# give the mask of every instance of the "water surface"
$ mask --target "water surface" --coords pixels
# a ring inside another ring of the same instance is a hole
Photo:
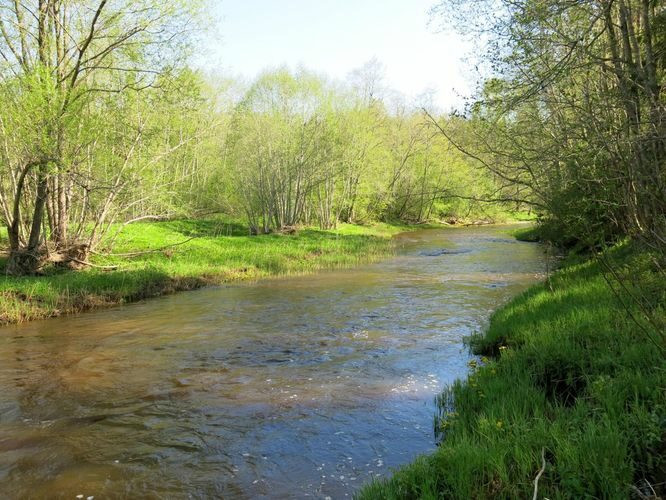
[[[498,227],[420,231],[399,236],[400,255],[386,262],[343,271],[205,289],[108,310],[0,329],[0,498],[74,498],[80,494],[97,498],[256,498],[349,497],[368,479],[390,475],[391,468],[407,463],[418,454],[433,450],[433,397],[448,383],[465,374],[470,356],[462,344],[463,337],[483,327],[491,311],[541,277],[546,265],[539,245],[515,241]]]

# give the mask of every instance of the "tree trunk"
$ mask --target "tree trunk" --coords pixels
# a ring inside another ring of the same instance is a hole
[[[26,248],[21,248],[19,239],[18,230],[19,217],[16,217],[9,229],[10,237],[10,253],[6,268],[6,272],[11,275],[28,275],[37,273],[42,264],[43,254],[40,246],[41,232],[43,219],[48,193],[48,181],[47,164],[41,163],[38,169],[38,179],[37,194],[34,209],[30,233]],[[21,192],[16,194],[20,198]]]

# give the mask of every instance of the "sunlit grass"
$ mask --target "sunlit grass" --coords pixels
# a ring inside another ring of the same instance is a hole
[[[470,340],[473,350],[482,357],[465,381],[456,382],[440,399],[440,412],[435,425],[444,437],[437,451],[399,470],[390,481],[370,484],[358,496],[363,499],[460,498],[532,498],[535,478],[542,466],[542,450],[547,463],[538,485],[538,498],[629,498],[633,488],[647,488],[647,482],[659,488],[666,462],[663,438],[666,433],[666,366],[662,336],[660,349],[629,315],[605,281],[597,261],[571,263],[551,278],[549,283],[534,287],[496,312],[486,333]],[[641,278],[633,281],[634,292],[650,293],[651,312],[663,327],[666,284],[650,269],[649,260],[626,245],[611,252],[614,265],[628,276]],[[623,296],[632,314],[640,319],[639,307]]]
[[[207,220],[190,220],[130,225],[120,234],[112,249],[114,254],[149,252],[131,256],[92,256],[92,262],[101,266],[118,266],[117,270],[107,271],[92,268],[78,272],[51,272],[45,276],[16,278],[0,274],[0,322],[15,322],[52,316],[101,306],[121,303],[180,290],[235,280],[257,279],[261,277],[310,273],[320,270],[347,267],[384,258],[394,253],[391,238],[394,234],[407,230],[407,226],[380,224],[369,226],[341,225],[336,229],[328,231],[306,228],[293,235],[273,234],[258,236],[249,236],[245,227],[233,221],[220,218]],[[0,257],[0,273],[4,262]]]

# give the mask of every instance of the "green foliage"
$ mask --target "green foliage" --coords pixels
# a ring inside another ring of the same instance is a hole
[[[540,227],[532,225],[528,227],[514,230],[511,233],[517,240],[527,242],[539,242],[543,239]]]
[[[119,269],[111,271],[95,268],[77,272],[59,272],[53,269],[45,276],[10,277],[2,269],[5,260],[0,255],[0,323],[25,321],[138,300],[144,298],[228,281],[255,279],[268,276],[309,273],[318,270],[345,267],[382,258],[393,252],[390,236],[406,228],[382,224],[371,226],[342,225],[332,232],[305,228],[294,235],[275,234],[251,237],[244,225],[226,218],[200,220],[181,220],[159,223],[142,223],[128,226],[115,243],[115,253],[132,255],[110,256],[94,256],[94,264],[104,266],[117,265]]]
[[[607,284],[599,261],[571,262],[542,285],[537,285],[496,312],[486,333],[471,339],[472,350],[483,357],[472,365],[468,380],[456,382],[441,400],[436,426],[443,439],[437,451],[396,472],[392,479],[367,485],[358,498],[525,498],[533,495],[534,480],[542,466],[541,454],[544,449],[546,466],[538,487],[538,498],[628,498],[632,487],[644,488],[645,482],[660,484],[666,460],[662,439],[666,429],[664,337],[651,339],[629,314]],[[649,256],[625,245],[605,257],[641,277],[637,286],[651,285],[657,298],[651,308],[664,321],[663,299],[666,287],[650,264]],[[640,318],[639,305],[628,301],[629,312]]]
[[[160,2],[152,0],[128,2],[85,1],[13,2],[0,0],[2,12],[0,43],[0,220],[9,230],[12,263],[7,271],[18,274],[36,272],[44,254],[57,253],[70,257],[72,248],[85,253],[97,244],[114,218],[127,220],[155,209],[161,212],[170,209],[167,196],[144,196],[148,185],[154,195],[160,188],[181,186],[194,153],[191,147],[188,160],[176,159],[172,153],[190,146],[206,123],[195,113],[202,108],[200,100],[195,107],[184,95],[196,87],[197,79],[184,69],[181,58],[187,53],[191,38],[188,34],[202,3],[187,1]],[[171,156],[169,168],[163,168],[166,155]]]
[[[666,230],[666,111],[661,85],[666,69],[666,60],[663,56],[664,13],[658,1],[628,0],[618,2],[551,0],[442,0],[434,10],[443,22],[485,44],[483,62],[493,74],[485,81],[470,111],[467,126],[458,129],[447,127],[457,142],[500,180],[506,194],[533,204],[539,212],[542,226],[550,239],[563,245],[596,248],[630,236],[660,252],[663,265]]]
[[[497,220],[506,215],[508,205],[499,206],[481,205],[475,200],[497,189],[493,178],[477,168],[474,162],[456,150],[421,111],[403,106],[389,112],[381,100],[358,92],[358,88],[341,88],[316,75],[303,71],[292,73],[284,68],[262,75],[255,81],[235,108],[225,144],[228,154],[225,158],[225,166],[231,173],[233,181],[225,186],[230,192],[227,197],[238,212],[244,212],[254,232],[264,232],[298,224],[318,223],[321,228],[335,227],[337,223],[358,220],[396,220],[419,222],[444,218]],[[369,87],[361,85],[362,93]]]

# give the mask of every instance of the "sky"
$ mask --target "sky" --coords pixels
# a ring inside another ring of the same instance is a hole
[[[454,34],[437,32],[436,27],[429,27],[429,10],[436,0],[216,0],[214,17],[215,32],[207,42],[204,67],[212,72],[244,77],[250,80],[265,69],[286,65],[292,68],[303,67],[342,80],[353,70],[374,58],[383,64],[385,71],[384,84],[414,100],[426,91],[436,91],[432,102],[445,112],[462,106],[462,96],[470,93],[469,70],[463,62],[470,49]]]

